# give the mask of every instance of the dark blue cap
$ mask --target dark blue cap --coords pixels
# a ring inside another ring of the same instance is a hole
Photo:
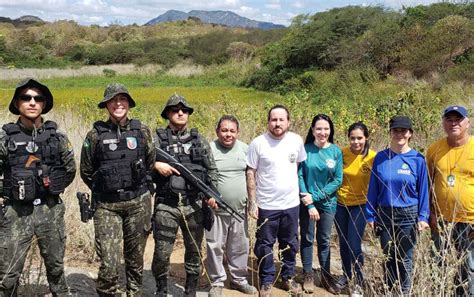
[[[449,106],[445,109],[443,113],[443,117],[446,117],[447,114],[451,112],[455,112],[459,114],[461,116],[465,118],[468,117],[468,113],[466,108],[462,106],[458,105],[452,105],[454,106]]]

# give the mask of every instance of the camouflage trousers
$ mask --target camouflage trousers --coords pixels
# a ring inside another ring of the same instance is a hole
[[[104,203],[99,202],[94,216],[95,238],[96,251],[100,259],[100,265],[96,287],[96,289],[100,296],[114,296],[120,294],[119,276],[119,272],[122,256],[123,254],[127,284],[126,285],[127,295],[142,296],[143,270],[143,258],[147,236],[151,228],[151,216],[152,212],[151,197],[150,192],[146,193],[137,198],[127,201]]]
[[[204,232],[202,223],[203,219],[201,204],[201,200],[198,200],[190,205],[176,206],[171,206],[164,203],[159,203],[155,206],[154,225],[153,229],[155,244],[152,266],[152,270],[155,280],[166,278],[169,272],[170,258],[179,227],[183,235],[185,250],[185,262],[184,267],[187,275],[195,275],[199,276],[201,271],[201,261],[200,250]]]
[[[20,277],[25,263],[26,258],[34,237],[36,238],[41,256],[44,260],[49,288],[54,296],[61,295],[68,293],[68,288],[64,272],[64,262],[63,262],[65,247],[65,225],[64,220],[65,206],[59,198],[50,197],[44,200],[46,203],[35,206],[31,203],[25,203],[13,202],[5,206],[3,219],[0,223],[0,296],[16,296]]]

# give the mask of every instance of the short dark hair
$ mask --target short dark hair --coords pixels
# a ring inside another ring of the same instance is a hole
[[[216,130],[219,130],[221,125],[223,121],[229,121],[235,123],[237,127],[238,130],[239,128],[239,122],[237,118],[235,116],[231,115],[223,115],[219,120],[216,126]]]
[[[356,122],[349,126],[349,127],[347,131],[347,135],[348,139],[350,137],[350,133],[354,130],[359,129],[363,132],[363,134],[366,138],[367,139],[365,143],[362,153],[364,159],[368,154],[370,147],[370,141],[368,140],[369,136],[369,131],[367,126],[362,122]]]
[[[305,144],[312,143],[314,143],[315,139],[312,129],[315,125],[315,123],[319,120],[324,120],[328,122],[330,127],[330,132],[328,140],[330,143],[334,143],[334,126],[332,121],[329,116],[328,116],[324,114],[317,114],[313,119],[305,140]]]
[[[286,106],[280,104],[276,104],[278,105],[274,105],[268,112],[267,119],[267,121],[270,121],[271,112],[276,109],[282,109],[286,111],[287,115],[287,120],[290,120],[290,115],[289,111]]]

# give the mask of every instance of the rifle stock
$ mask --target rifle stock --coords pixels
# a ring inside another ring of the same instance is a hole
[[[216,201],[219,207],[228,213],[233,217],[240,222],[244,221],[244,216],[237,211],[223,200],[221,194],[215,189],[209,186],[188,169],[185,165],[181,164],[178,160],[163,150],[157,147],[157,154],[160,159],[165,162],[179,171],[182,177],[208,197],[214,198]]]

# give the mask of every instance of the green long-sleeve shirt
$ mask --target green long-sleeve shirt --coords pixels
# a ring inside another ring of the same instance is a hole
[[[308,208],[315,207],[331,213],[335,213],[337,202],[336,193],[342,183],[343,175],[343,163],[342,152],[336,145],[332,144],[325,148],[318,148],[314,143],[305,144],[305,148],[307,155],[307,159],[299,165],[298,173],[300,192],[311,193],[314,203],[309,205]]]

